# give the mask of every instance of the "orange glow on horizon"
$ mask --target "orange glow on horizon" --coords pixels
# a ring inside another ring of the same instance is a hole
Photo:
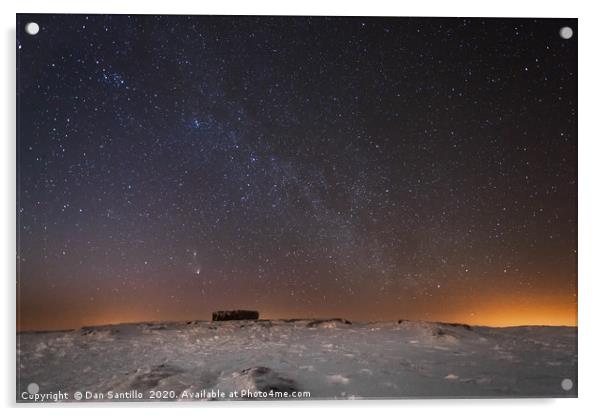
[[[418,321],[429,321],[461,323],[477,326],[504,327],[521,326],[578,326],[576,306],[563,311],[552,311],[545,308],[536,308],[530,311],[521,309],[492,311],[476,314],[469,313],[465,314],[452,314],[448,317],[436,315],[426,316],[406,316],[405,318],[366,320],[358,319],[352,320],[357,322],[386,321],[395,321],[399,319],[406,319]],[[89,320],[79,323],[70,320],[56,321],[52,324],[45,322],[22,324],[17,331],[58,330],[76,329],[86,326],[98,326],[161,321],[211,320],[211,316],[190,316],[186,317],[178,316],[169,317],[165,319],[159,319],[152,314],[142,312],[136,313],[113,314],[101,315]],[[347,318],[336,314],[303,316],[287,314],[260,313],[260,319],[288,319]]]
[[[554,293],[543,293],[539,291],[501,296],[504,291],[499,289],[494,291],[481,291],[478,296],[469,301],[459,301],[452,296],[444,296],[433,298],[411,305],[400,302],[391,302],[374,310],[369,309],[370,305],[364,305],[365,309],[359,312],[352,302],[337,309],[325,303],[309,312],[294,307],[292,303],[276,305],[241,305],[243,309],[259,309],[261,319],[324,318],[342,318],[357,322],[394,321],[401,319],[425,321],[454,322],[480,326],[503,327],[528,325],[569,326],[577,326],[577,299],[575,295]],[[34,315],[24,304],[20,310],[25,313],[19,317],[17,330],[21,331],[75,329],[85,326],[95,326],[154,321],[211,320],[211,310],[201,310],[157,308],[149,305],[161,303],[148,301],[143,304],[119,304],[109,301],[77,315],[72,314],[60,316],[48,310],[36,310]],[[230,305],[226,304],[217,309],[236,309],[239,303],[234,302]]]

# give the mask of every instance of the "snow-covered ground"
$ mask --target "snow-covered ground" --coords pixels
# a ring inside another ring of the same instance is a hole
[[[109,392],[150,400],[152,394],[172,400],[196,400],[206,398],[206,394],[225,394],[225,400],[232,391],[249,393],[272,390],[278,393],[309,392],[312,399],[452,397],[575,397],[577,393],[577,329],[568,327],[530,327],[490,328],[422,322],[349,323],[339,320],[274,320],[270,321],[250,321],[158,323],[125,324],[90,328],[66,332],[18,333],[17,358],[17,401],[30,401],[24,392],[55,393],[59,391],[69,394],[67,401],[74,400],[74,392],[103,393],[99,399],[110,400]]]

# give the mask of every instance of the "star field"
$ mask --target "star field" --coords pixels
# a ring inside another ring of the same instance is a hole
[[[213,309],[256,308],[266,317],[340,316],[360,320],[412,318],[447,320],[491,324],[576,322],[577,248],[577,38],[562,39],[557,31],[568,24],[577,33],[576,19],[494,19],[72,15],[19,15],[17,19],[18,107],[18,312],[20,329],[59,328],[111,322],[207,318]],[[28,36],[22,27],[31,20],[40,24],[40,34]]]

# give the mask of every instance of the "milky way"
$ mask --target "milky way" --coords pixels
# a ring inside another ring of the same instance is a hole
[[[18,315],[20,328],[59,328],[101,323],[142,320],[207,319],[212,309],[257,308],[266,317],[340,316],[361,320],[412,318],[496,324],[527,323],[575,323],[577,272],[577,21],[573,19],[489,19],[44,15],[17,16],[18,111]],[[24,25],[33,20],[41,26],[37,36],[25,34]],[[563,25],[574,30],[571,40],[558,35]]]

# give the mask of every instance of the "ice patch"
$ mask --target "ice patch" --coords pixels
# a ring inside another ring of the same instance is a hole
[[[350,379],[342,375],[338,374],[334,375],[330,375],[326,377],[329,383],[334,384],[340,384],[347,385],[350,381]]]

